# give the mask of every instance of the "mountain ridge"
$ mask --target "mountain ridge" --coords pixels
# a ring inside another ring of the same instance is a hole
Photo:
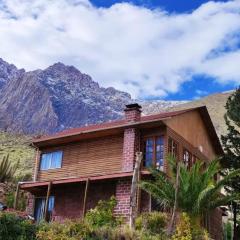
[[[219,135],[226,133],[226,128],[223,117],[225,110],[224,106],[231,92],[222,93],[211,95],[195,101],[173,101],[157,100],[151,101],[135,100],[131,98],[130,94],[114,89],[113,87],[103,88],[87,74],[83,73],[73,66],[68,66],[60,62],[54,64],[43,70],[39,69],[27,72],[23,69],[19,69],[14,65],[8,63],[0,58],[0,129],[17,133],[32,134],[49,134],[70,128],[79,127],[91,124],[99,123],[123,118],[123,111],[126,104],[136,101],[143,106],[143,115],[167,111],[206,105],[213,120],[214,125]]]

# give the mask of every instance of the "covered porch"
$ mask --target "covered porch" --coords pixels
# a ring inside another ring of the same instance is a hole
[[[127,172],[125,173],[118,173],[109,175],[97,176],[92,176],[81,178],[77,178],[40,182],[27,182],[19,184],[19,189],[16,193],[16,202],[17,200],[19,190],[24,190],[30,193],[30,196],[28,200],[28,214],[32,215],[37,222],[43,219],[47,221],[62,221],[65,219],[75,219],[84,217],[84,216],[88,210],[95,207],[99,200],[108,200],[112,196],[116,196],[117,204],[115,211],[115,215],[121,215],[128,218],[130,207],[130,195],[132,176],[133,172]],[[145,211],[149,209],[149,197],[142,193],[139,202],[139,211]],[[140,175],[145,176],[149,176],[149,172],[143,170]]]

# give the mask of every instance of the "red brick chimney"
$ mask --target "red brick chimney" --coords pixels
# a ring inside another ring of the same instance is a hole
[[[126,105],[126,107],[124,111],[125,111],[125,119],[130,122],[132,122],[139,121],[141,117],[141,108],[142,108],[139,104],[135,103],[134,104],[130,104]]]

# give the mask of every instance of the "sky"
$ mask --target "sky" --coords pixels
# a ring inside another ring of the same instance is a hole
[[[212,93],[226,91],[236,88],[240,83],[240,0],[228,1],[172,0],[136,0],[128,1],[104,0],[0,0],[0,57],[6,61],[26,70],[44,69],[56,62],[60,62],[77,67],[82,72],[88,74],[103,87],[114,87],[120,90],[129,92],[133,98],[144,99],[186,100],[197,99]]]

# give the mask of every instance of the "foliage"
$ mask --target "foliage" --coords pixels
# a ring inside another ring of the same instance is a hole
[[[61,223],[54,222],[50,223],[43,223],[45,222],[40,223],[38,227],[37,238],[39,240],[76,240],[83,239],[90,240],[92,231],[90,227],[83,221],[82,220],[76,221],[72,221],[68,220],[67,222]]]
[[[192,240],[191,228],[190,223],[190,219],[188,215],[186,213],[182,213],[178,224],[177,225],[175,234],[172,236],[172,240]]]
[[[221,157],[221,162],[222,166],[227,169],[223,173],[223,175],[227,175],[232,170],[240,169],[240,87],[228,98],[226,105],[226,109],[227,111],[225,115],[225,120],[227,127],[227,134],[221,137],[223,145],[224,151],[225,152],[222,158]],[[227,192],[236,192],[240,193],[240,176],[236,176],[236,177],[232,179],[226,187]],[[233,203],[235,210],[234,216],[235,215],[240,215],[240,201]],[[235,217],[236,222],[236,216]]]
[[[1,213],[0,216],[0,240],[34,240],[35,238],[36,229],[35,225],[30,222],[30,221],[22,219],[14,214],[8,213]]]
[[[120,223],[118,219],[114,216],[113,212],[115,207],[117,203],[115,197],[111,197],[110,200],[106,201],[100,200],[95,208],[88,211],[85,218],[86,222],[90,225],[94,227],[109,226],[115,226]]]
[[[32,173],[32,168],[35,151],[33,147],[29,145],[31,141],[31,136],[26,136],[22,134],[18,134],[14,133],[0,131],[0,159],[5,156],[9,155],[9,159],[12,164],[14,165],[18,163],[19,161],[19,165],[17,170],[16,171],[15,176],[18,178],[17,181],[24,181],[29,180],[29,176],[30,178]]]
[[[136,220],[136,228],[137,230],[141,230],[145,232],[147,232],[151,235],[157,234],[162,235],[166,234],[165,233],[165,229],[167,225],[167,216],[165,213],[157,212],[148,212],[141,214]]]
[[[180,166],[179,177],[179,188],[177,196],[178,210],[181,212],[186,212],[190,217],[192,221],[200,223],[199,219],[207,212],[220,206],[228,204],[231,201],[239,197],[239,195],[235,194],[224,196],[220,193],[221,188],[234,177],[240,175],[240,170],[233,171],[216,183],[214,178],[220,169],[219,161],[214,160],[205,167],[203,162],[197,161],[189,170],[183,163],[179,162]],[[175,197],[175,190],[176,166],[176,161],[173,157],[169,157],[170,177],[165,173],[156,169],[150,169],[154,179],[150,181],[142,181],[140,184],[141,188],[151,194],[163,208],[173,208]]]
[[[206,229],[203,228],[198,226],[192,225],[191,224],[191,229],[192,239],[195,240],[210,240],[210,238],[208,232],[207,233]]]
[[[229,222],[224,223],[223,228],[223,240],[232,240],[233,238],[233,227],[232,222],[228,221]]]
[[[12,180],[15,173],[17,169],[18,165],[19,164],[12,165],[9,159],[9,155],[5,156],[4,156],[0,162],[0,182],[2,183]]]
[[[21,211],[25,211],[27,202],[27,193],[23,191],[20,191],[19,194],[18,199],[17,210]],[[16,189],[14,188],[13,188],[9,190],[8,191],[6,194],[6,204],[8,208],[13,208],[14,206],[15,193]]]

